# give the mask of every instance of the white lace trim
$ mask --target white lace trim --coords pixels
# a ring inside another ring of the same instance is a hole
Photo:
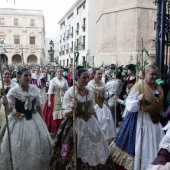
[[[78,92],[77,87],[75,87],[75,96],[77,100],[77,101],[81,102],[85,102],[86,101],[86,97],[83,98]],[[88,91],[87,99],[89,100],[92,100],[94,97],[92,90],[88,87],[87,86],[85,87]],[[74,95],[73,93],[73,87],[70,87],[69,89],[69,93],[70,97],[68,96],[64,96],[67,98],[68,97],[69,99],[71,96],[72,100]]]
[[[54,78],[50,81],[49,91],[48,89],[48,94],[54,94],[59,91],[59,93],[61,97],[62,99],[65,93],[67,89],[68,91],[68,87],[67,80],[63,78],[62,79],[61,81],[56,77]]]
[[[96,95],[103,97],[104,95],[105,87],[103,82],[101,80],[97,85],[94,80],[92,80],[88,83],[88,87],[90,87],[93,91],[94,92],[98,94]]]
[[[77,127],[77,150],[77,157],[83,159],[81,160],[85,163],[87,163],[91,166],[96,166],[99,164],[105,164],[105,163],[108,158],[110,154],[110,150],[106,139],[104,136],[103,132],[102,132],[96,119],[93,115],[86,123],[83,119],[77,118],[77,123],[76,121]]]
[[[53,114],[53,120],[62,119],[64,118],[64,110],[59,110],[61,111],[55,111],[51,114]]]
[[[8,96],[13,96],[19,100],[26,103],[24,104],[25,110],[31,110],[32,108],[32,101],[38,96],[39,92],[38,88],[37,87],[33,85],[29,85],[29,87],[28,92],[23,91],[21,87],[18,85],[10,89],[7,95]]]
[[[40,86],[41,86],[41,79],[45,78],[44,77],[44,74],[42,73],[41,72],[39,78],[37,78],[35,73],[33,73],[32,76],[32,78],[37,80],[37,85]]]

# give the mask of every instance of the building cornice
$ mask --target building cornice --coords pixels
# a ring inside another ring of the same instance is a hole
[[[9,15],[13,14],[14,15],[18,15],[33,16],[31,15],[38,16],[44,16],[43,13],[43,11],[42,10],[38,10],[26,9],[19,9],[5,8],[0,8],[0,14]]]
[[[104,12],[97,18],[96,23],[100,22],[98,21],[103,17],[101,16],[107,15],[113,13],[115,13],[129,10],[138,9],[142,9],[147,10],[145,9],[149,10],[147,9],[151,10],[155,10],[156,11],[157,10],[156,7],[152,7],[142,6],[128,6],[130,7],[122,8],[117,8],[107,12]]]
[[[84,0],[77,0],[71,7],[64,15],[57,23],[57,24],[61,24],[65,19],[66,18],[70,15],[77,6],[81,4]]]

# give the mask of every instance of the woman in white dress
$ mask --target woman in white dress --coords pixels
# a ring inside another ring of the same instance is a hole
[[[58,67],[56,71],[56,77],[51,80],[50,83],[48,91],[48,99],[46,102],[43,113],[49,132],[53,134],[56,134],[60,125],[63,120],[64,117],[63,112],[64,110],[62,106],[63,98],[63,97],[65,93],[67,89],[68,91],[68,85],[67,81],[63,76],[62,78],[63,69],[60,67]]]
[[[164,96],[162,88],[157,84],[155,82],[158,75],[158,70],[156,66],[152,65],[148,65],[145,69],[145,80],[140,81],[133,86],[131,91],[127,98],[126,103],[127,115],[115,139],[111,144],[112,157],[117,166],[122,166],[118,168],[120,169],[135,170],[146,170],[148,164],[152,163],[156,157],[159,148],[159,144],[162,139],[164,135],[160,121],[161,116],[163,112],[163,98]],[[141,141],[141,133],[143,133],[143,140]],[[141,160],[141,169],[140,168],[140,158]],[[141,129],[142,125],[143,127],[143,132]],[[141,149],[141,144],[142,142],[142,152]],[[142,124],[142,118],[143,119],[143,126]],[[143,118],[141,117],[143,113]],[[141,151],[142,153],[142,158],[141,155]]]
[[[114,122],[112,117],[111,112],[107,105],[104,103],[107,103],[106,100],[105,84],[101,81],[102,75],[102,70],[101,70],[98,68],[94,68],[93,71],[94,79],[89,82],[87,86],[88,87],[93,91],[96,105],[94,106],[98,121],[99,121],[100,126],[104,133],[107,140],[111,139],[115,137],[115,131]]]
[[[50,155],[50,150],[52,145],[52,141],[49,133],[43,118],[40,103],[39,93],[37,87],[33,85],[30,85],[31,77],[31,73],[27,68],[23,68],[21,71],[20,85],[18,85],[10,89],[7,95],[2,97],[2,102],[7,105],[7,111],[10,113],[9,118],[9,125],[11,144],[13,163],[14,170],[48,170]],[[0,170],[11,170],[11,166],[9,150],[8,141],[8,134],[6,129],[4,134],[0,133]]]
[[[94,106],[94,96],[92,91],[87,87],[86,87],[89,80],[89,76],[87,70],[83,68],[79,68],[76,72],[78,85],[76,87],[75,97],[76,101],[73,101],[73,87],[70,87],[66,92],[64,96],[63,103],[63,108],[65,109],[65,113],[66,119],[62,123],[55,139],[50,164],[49,170],[74,170],[73,163],[73,117],[72,119],[73,110],[72,112],[73,107],[76,107],[76,127],[77,143],[76,141],[77,147],[77,170],[115,170],[112,163],[109,158],[110,152],[108,144],[103,132],[100,128],[95,115]]]
[[[3,72],[3,77],[2,77],[4,81],[4,84],[5,94],[7,94],[10,88],[13,87],[17,85],[17,83],[16,83],[10,79],[11,75],[11,73],[8,69],[4,69]],[[0,104],[0,110],[1,108],[0,115],[0,130],[3,122],[4,122],[5,118],[4,108],[3,105]],[[3,92],[2,94],[2,81],[0,81],[0,93],[1,91],[0,95],[2,96]]]

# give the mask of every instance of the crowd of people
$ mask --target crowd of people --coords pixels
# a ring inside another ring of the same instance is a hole
[[[11,170],[11,162],[14,170],[73,170],[75,162],[73,160],[74,150],[72,146],[76,144],[76,162],[77,170],[157,170],[161,169],[170,170],[170,92],[164,95],[163,83],[160,79],[158,69],[154,64],[147,64],[143,70],[137,70],[135,64],[130,64],[123,66],[117,66],[111,63],[110,65],[86,69],[82,66],[77,66],[76,70],[73,69],[71,64],[69,68],[47,65],[42,67],[38,65],[31,66],[27,65],[14,68],[7,66],[3,67],[0,85],[1,95],[0,130],[0,169],[5,170]],[[75,110],[76,119],[75,123],[76,127],[76,143],[73,142],[73,110]],[[8,114],[8,125],[5,119],[5,113]],[[2,79],[4,83],[5,96],[3,90]],[[73,70],[75,73],[75,79],[73,79]],[[10,137],[8,131],[7,126],[9,126]],[[9,138],[11,142],[8,142]]]

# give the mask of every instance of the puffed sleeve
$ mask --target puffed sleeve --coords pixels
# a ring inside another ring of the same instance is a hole
[[[54,86],[53,79],[49,82],[49,87],[47,95],[48,94],[54,94]]]
[[[8,107],[14,109],[15,107],[15,96],[13,88],[11,88],[8,93],[7,96],[8,103]]]
[[[72,110],[72,108],[70,106],[71,101],[73,98],[72,96],[71,98],[70,91],[71,90],[67,90],[65,94],[64,95],[62,105],[63,109],[64,109],[63,113],[64,117],[66,113]]]
[[[126,102],[126,109],[130,112],[135,112],[139,111],[140,105],[138,101],[139,92],[137,90],[133,89],[128,96]]]

